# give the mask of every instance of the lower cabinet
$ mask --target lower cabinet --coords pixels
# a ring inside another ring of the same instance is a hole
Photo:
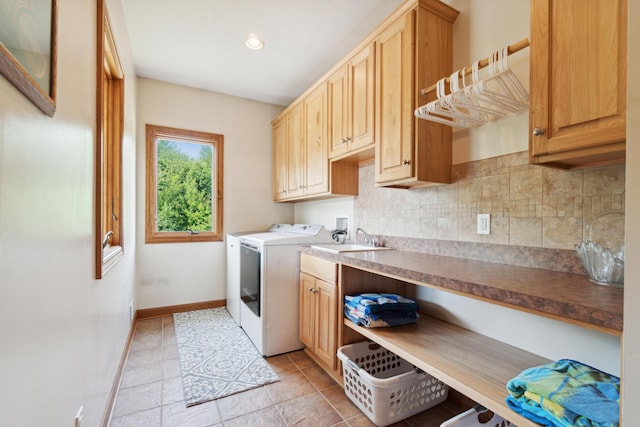
[[[305,344],[307,352],[319,362],[332,371],[337,369],[338,306],[337,265],[333,262],[302,254],[301,261],[300,288],[300,340]]]

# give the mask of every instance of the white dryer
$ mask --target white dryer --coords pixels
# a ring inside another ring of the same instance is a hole
[[[226,237],[227,251],[226,294],[226,306],[231,316],[239,326],[241,322],[240,317],[240,237],[246,235],[267,232],[285,232],[292,226],[289,224],[272,224],[266,231],[251,231],[228,233]]]

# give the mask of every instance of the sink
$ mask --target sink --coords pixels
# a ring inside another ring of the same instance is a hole
[[[334,253],[351,252],[372,251],[387,250],[391,250],[394,248],[384,247],[375,247],[366,245],[354,244],[336,244],[334,245],[312,245],[311,248],[314,249],[321,250]]]

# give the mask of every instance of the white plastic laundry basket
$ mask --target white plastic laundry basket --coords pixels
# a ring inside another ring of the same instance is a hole
[[[423,411],[446,400],[448,389],[446,385],[433,377],[416,369],[413,365],[386,349],[376,344],[367,341],[345,346],[338,349],[338,356],[343,365],[344,383],[345,393],[356,406],[377,426],[387,426]]]
[[[487,411],[487,409],[480,407],[475,407],[457,416],[446,421],[439,426],[442,427],[516,427],[515,425],[504,419],[496,414],[488,421],[480,423],[479,415]]]

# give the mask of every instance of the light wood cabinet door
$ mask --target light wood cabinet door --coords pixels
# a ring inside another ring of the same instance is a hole
[[[375,185],[405,188],[451,183],[452,143],[451,127],[415,118],[413,110],[429,100],[419,96],[421,90],[436,82],[440,78],[450,74],[452,67],[453,24],[459,12],[441,3],[420,2],[418,6],[384,30],[376,40],[375,54],[376,70],[375,111],[375,136],[376,140],[375,169]]]
[[[304,100],[305,121],[306,125],[305,152],[305,161],[303,167],[305,173],[305,177],[303,185],[305,195],[311,195],[329,192],[328,166],[327,123],[327,114],[326,85],[322,84],[308,95]]]
[[[316,301],[314,292],[315,286],[315,277],[305,273],[300,273],[300,289],[299,296],[300,302],[299,329],[300,339],[305,345],[307,347],[313,350],[315,347],[315,337]]]
[[[303,194],[304,190],[304,159],[305,139],[304,116],[304,107],[303,103],[299,103],[286,115],[287,119],[287,198],[299,196]]]
[[[315,290],[314,294],[316,301],[315,353],[326,365],[332,369],[336,369],[337,337],[337,289],[336,285],[317,279],[315,281]]]
[[[348,82],[350,65],[346,64],[329,77],[327,84],[327,90],[329,110],[329,157],[332,158],[347,153],[349,149],[347,139],[350,135],[349,126],[350,115],[349,100],[349,86]]]
[[[349,67],[349,96],[350,100],[349,105],[350,109],[349,120],[349,134],[350,151],[358,150],[366,147],[371,146],[375,143],[374,113],[375,69],[375,43],[371,43],[354,56]]]
[[[300,322],[299,327],[300,339],[311,353],[326,367],[332,370],[337,369],[338,324],[339,320],[338,303],[337,263],[305,254],[301,254],[300,269]]]
[[[627,0],[603,0],[592,2],[577,0],[531,0],[530,77],[530,157],[532,163],[545,163],[565,167],[573,167],[620,162],[624,162],[626,131],[626,67],[627,45]]]
[[[413,127],[413,50],[412,45],[414,24],[413,11],[397,21],[385,30],[376,41],[376,77],[375,112],[376,133],[378,137],[375,159],[375,181],[379,183],[387,181],[393,181],[413,177],[413,154],[414,150]]]
[[[286,117],[284,117],[274,123],[272,127],[272,142],[273,150],[272,154],[273,176],[273,180],[272,184],[273,188],[273,200],[275,201],[284,199],[287,194],[287,128],[286,126],[287,122]]]
[[[306,273],[302,272],[300,276],[300,319],[299,327],[300,339],[305,345],[310,350],[328,367],[335,369],[337,365],[336,355],[337,349],[337,289],[336,285],[324,281]]]
[[[371,43],[360,51],[346,64],[330,76],[327,82],[329,111],[329,158],[339,157],[354,151],[373,146],[375,142],[374,133],[374,101],[375,79],[375,54],[374,43]]]

